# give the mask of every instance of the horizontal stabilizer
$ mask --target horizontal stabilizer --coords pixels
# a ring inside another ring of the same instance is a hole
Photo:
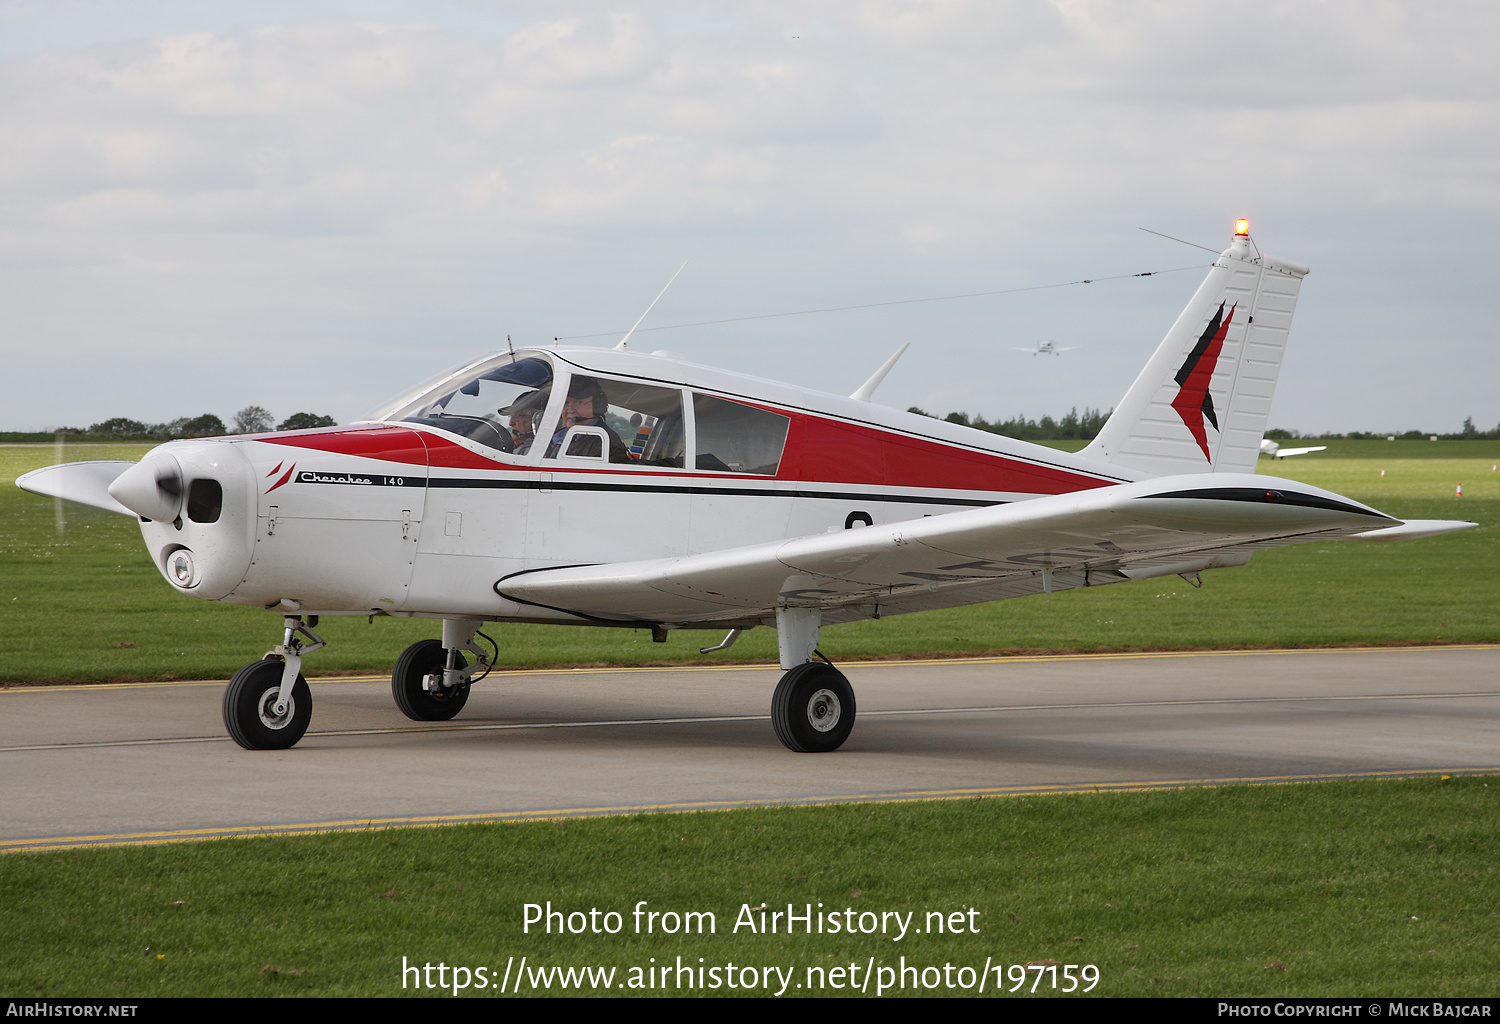
[[[129,461],[89,461],[55,465],[35,470],[23,475],[16,480],[17,485],[23,489],[43,496],[59,498],[118,514],[134,517],[135,513],[126,508],[109,494],[108,488],[119,476],[137,464]]]

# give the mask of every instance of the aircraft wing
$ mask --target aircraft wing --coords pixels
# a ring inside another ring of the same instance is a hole
[[[779,605],[822,607],[825,623],[870,616],[872,604],[887,615],[1242,563],[1254,550],[1319,538],[1333,539],[1400,530],[1404,523],[1336,494],[1291,481],[1247,473],[1170,477],[696,555],[634,562],[530,570],[498,580],[494,589],[501,597],[597,621],[688,625],[751,624],[768,620]],[[1426,521],[1405,535],[1429,535],[1475,524]]]

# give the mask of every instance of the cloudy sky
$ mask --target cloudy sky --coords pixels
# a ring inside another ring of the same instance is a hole
[[[40,430],[124,416],[151,421],[264,405],[278,418],[306,410],[348,421],[416,380],[485,351],[616,331],[578,343],[613,344],[685,259],[690,264],[642,328],[1170,271],[1155,277],[645,332],[631,346],[673,349],[694,360],[848,394],[902,341],[914,344],[876,397],[889,404],[1008,417],[1114,405],[1196,286],[1210,254],[1139,231],[1143,227],[1221,249],[1244,214],[1260,249],[1309,264],[1271,424],[1297,430],[1456,430],[1466,415],[1486,429],[1500,421],[1489,252],[1500,221],[1500,7],[1482,3],[1280,2],[1026,2],[650,4],[447,2],[7,0],[0,8],[0,429]],[[1077,349],[1055,359],[1011,351],[1044,339]]]

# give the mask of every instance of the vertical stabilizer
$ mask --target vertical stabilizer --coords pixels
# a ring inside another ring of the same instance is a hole
[[[1233,244],[1225,250],[1095,440],[1079,454],[1089,458],[1158,475],[1206,472],[1254,472],[1302,278],[1309,272],[1305,266],[1251,252],[1246,223],[1241,220]]]

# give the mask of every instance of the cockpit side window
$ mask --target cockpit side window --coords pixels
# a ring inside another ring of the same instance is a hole
[[[553,379],[552,367],[547,360],[536,357],[518,359],[500,357],[476,367],[473,372],[425,396],[412,406],[400,411],[400,421],[424,424],[459,434],[486,446],[507,454],[527,455],[534,441],[536,423],[546,406]]]
[[[791,419],[782,415],[732,401],[695,393],[693,397],[697,469],[771,476],[777,474]]]
[[[686,449],[683,394],[680,390],[630,381],[575,373],[570,380],[561,420],[548,444],[547,457],[566,457],[574,451],[571,441],[564,452],[564,442],[571,427],[602,429],[607,437],[609,450],[607,461],[614,464],[683,468]]]

